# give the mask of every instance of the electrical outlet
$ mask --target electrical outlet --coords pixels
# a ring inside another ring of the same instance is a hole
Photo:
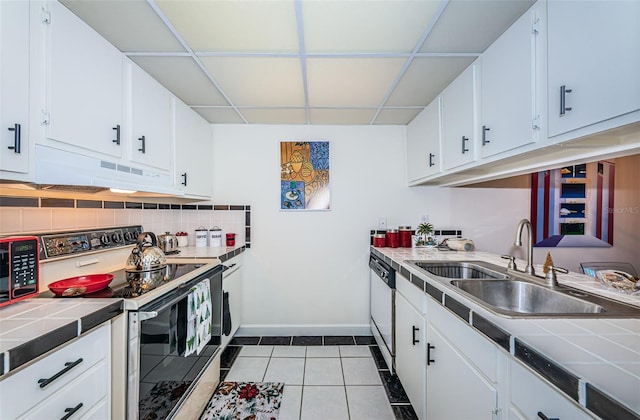
[[[428,223],[429,221],[429,216],[424,214],[422,215],[420,215],[420,223]]]
[[[378,222],[378,228],[379,230],[383,230],[387,229],[387,221],[386,217],[379,217]]]

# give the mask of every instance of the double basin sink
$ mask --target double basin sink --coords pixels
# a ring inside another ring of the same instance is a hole
[[[606,317],[629,318],[640,317],[640,308],[625,304],[577,289],[562,285],[554,287],[547,286],[544,279],[518,272],[480,261],[428,261],[412,260],[406,261],[430,277],[455,288],[459,292],[486,309],[500,315],[512,317],[578,317],[597,318]]]

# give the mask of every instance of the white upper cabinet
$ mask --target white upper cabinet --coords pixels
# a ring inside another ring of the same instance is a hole
[[[442,149],[444,169],[451,169],[474,161],[476,150],[476,105],[477,71],[478,65],[477,60],[457,77],[443,92],[441,96],[442,116]]]
[[[535,128],[539,125],[538,117],[539,113],[537,105],[539,99],[536,91],[538,75],[536,70],[537,56],[541,49],[538,33],[544,25],[543,15],[545,10],[542,5],[536,4],[518,20],[481,55],[481,116],[480,151],[483,158],[536,142],[539,130]]]
[[[435,99],[407,125],[406,133],[407,137],[407,174],[409,183],[431,175],[439,173],[441,169],[440,136],[441,132],[440,127],[440,97]]]
[[[29,3],[24,1],[0,1],[0,171],[5,171],[17,173],[27,173],[29,169],[28,125],[29,115]],[[12,176],[2,173],[3,178]]]
[[[213,138],[211,125],[198,114],[180,100],[175,99],[175,187],[186,194],[210,197],[212,193],[212,187],[213,181],[211,176],[212,172],[211,164],[213,157]]]
[[[123,116],[123,56],[118,50],[61,4],[57,2],[47,2],[48,16],[43,24],[47,26],[47,60],[46,107],[43,119],[49,121],[46,137],[50,139],[87,150],[116,157],[122,156],[121,131]]]
[[[640,2],[623,0],[591,1],[568,1],[548,0],[548,93],[549,135],[551,137],[594,124],[640,109]]]
[[[132,63],[131,91],[131,121],[132,132],[131,145],[131,161],[167,171],[171,171],[172,156],[173,119],[172,104],[172,95],[159,83],[138,66]]]

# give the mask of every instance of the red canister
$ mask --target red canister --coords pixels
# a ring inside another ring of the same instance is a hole
[[[373,246],[376,247],[385,247],[386,245],[386,239],[385,234],[374,234],[373,237]]]
[[[411,226],[400,226],[399,229],[399,245],[400,247],[411,248],[411,241],[412,233]]]
[[[387,247],[396,248],[399,246],[399,234],[397,229],[388,229],[386,233],[386,243]]]
[[[236,234],[234,233],[226,233],[226,246],[235,246],[235,238]]]

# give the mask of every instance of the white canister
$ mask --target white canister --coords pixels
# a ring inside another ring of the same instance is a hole
[[[202,226],[199,226],[195,231],[195,246],[198,247],[205,247],[207,246],[208,234],[208,230]]]
[[[209,230],[209,247],[221,247],[222,245],[222,240],[221,242],[222,237],[221,233],[222,231],[220,227],[216,226],[215,226]]]

